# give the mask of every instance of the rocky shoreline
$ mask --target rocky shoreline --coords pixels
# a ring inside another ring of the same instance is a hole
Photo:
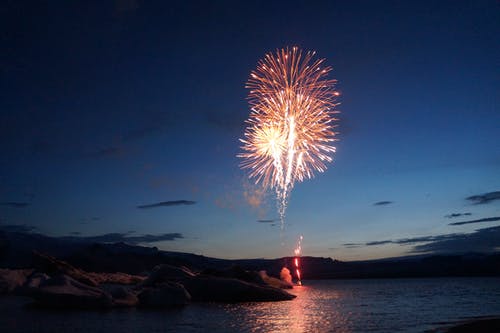
[[[291,300],[297,297],[282,290],[293,286],[278,279],[270,277],[264,274],[235,267],[224,271],[209,271],[195,272],[184,266],[179,267],[166,264],[157,265],[149,272],[138,275],[134,275],[120,272],[112,273],[87,272],[46,254],[33,252],[33,269],[0,269],[0,294],[26,296],[32,298],[34,306],[56,308],[69,308],[102,309],[118,307],[144,307],[155,308],[184,306],[192,302],[224,302],[228,303],[245,302],[258,302]]]
[[[480,318],[464,320],[459,322],[451,323],[443,327],[436,329],[428,331],[428,333],[466,333],[470,332],[479,333],[495,333],[500,332],[500,316],[494,316],[492,317],[480,317]]]

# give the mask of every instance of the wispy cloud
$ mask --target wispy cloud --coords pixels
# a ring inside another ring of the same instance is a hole
[[[450,236],[454,236],[454,233],[449,235],[427,236],[414,237],[410,238],[406,238],[391,240],[385,240],[371,241],[363,243],[346,243],[350,246],[356,245],[357,246],[374,246],[390,244],[394,244],[405,245],[418,243],[434,241],[443,239]]]
[[[278,219],[260,219],[256,221],[259,223],[273,223],[279,221]]]
[[[425,244],[415,246],[412,252],[419,253],[453,253],[476,252],[496,252],[500,246],[500,226],[486,228],[479,229],[472,233],[466,234],[457,234]]]
[[[475,219],[477,220],[463,221],[459,222],[449,223],[449,225],[455,225],[453,226],[460,225],[471,224],[475,223],[490,222],[500,221],[500,217],[488,217],[490,218]]]
[[[35,226],[25,225],[27,224],[17,225],[1,225],[0,223],[0,230],[3,231],[10,232],[14,232],[29,233],[35,230],[36,228]]]
[[[393,203],[393,201],[378,201],[380,202],[376,202],[372,205],[377,206],[383,206],[388,205]]]
[[[453,213],[443,216],[446,218],[455,218],[465,216],[469,216],[473,215],[469,212],[465,212],[467,213]]]
[[[383,240],[381,241],[374,241],[365,243],[366,247],[367,246],[382,245],[392,243],[394,242],[390,240]]]
[[[24,208],[30,205],[30,203],[26,202],[0,202],[0,206],[5,206],[17,208]]]
[[[82,236],[81,231],[72,231],[68,236],[56,237],[59,239],[80,242],[105,243],[113,243],[122,242],[135,245],[136,244],[154,243],[164,241],[174,241],[178,239],[182,239],[185,237],[180,233],[167,233],[151,235],[153,234],[136,235],[138,236],[132,235],[135,231],[129,231],[126,233],[110,233],[92,236]],[[30,233],[38,229],[34,226],[26,225],[4,225],[0,224],[0,231],[16,233]]]
[[[150,243],[158,242],[163,241],[172,241],[184,238],[181,233],[166,233],[157,235],[153,235],[149,234],[138,236],[130,236],[129,234],[119,233],[109,233],[101,235],[93,236],[72,236],[62,237],[62,238],[71,240],[80,241],[84,241],[100,243],[111,243],[122,242],[131,244]]]
[[[347,248],[354,248],[376,246],[391,244],[402,245],[410,245],[414,247],[409,252],[416,253],[421,253],[428,252],[432,253],[469,252],[493,252],[500,248],[500,226],[479,229],[471,233],[456,233],[428,236],[423,236],[390,240],[385,240],[373,241],[362,243],[346,243],[342,245]]]
[[[357,248],[362,246],[364,244],[354,243],[346,243],[341,245],[347,248]],[[335,250],[338,248],[328,248],[331,250]]]
[[[482,194],[470,196],[465,199],[468,200],[474,203],[475,204],[484,204],[489,203],[495,200],[500,200],[500,191],[493,191],[495,192],[490,192]]]
[[[182,200],[177,200],[173,201],[167,201],[150,204],[142,205],[137,206],[137,208],[142,209],[146,209],[160,207],[166,207],[184,205],[193,205],[197,202],[196,201]]]

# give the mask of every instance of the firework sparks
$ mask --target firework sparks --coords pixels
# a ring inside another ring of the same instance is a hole
[[[294,259],[295,269],[297,277],[297,283],[299,286],[302,285],[301,279],[300,262],[300,258],[302,251],[302,243],[303,237],[301,234],[297,242],[297,245],[294,251],[295,257]]]
[[[326,78],[331,68],[324,65],[324,59],[314,60],[315,52],[303,52],[296,47],[278,50],[274,54],[270,53],[260,60],[256,70],[252,71],[246,86],[249,90],[249,102],[251,110],[242,142],[242,152],[238,156],[244,159],[240,167],[250,170],[249,176],[255,179],[256,183],[262,183],[264,187],[273,189],[276,193],[278,210],[283,230],[285,212],[289,196],[294,184],[313,177],[315,172],[322,172],[326,170],[326,164],[332,161],[331,155],[336,151],[332,144],[335,135],[333,123],[336,119],[332,115],[338,112],[333,110],[336,105],[334,98],[340,94],[333,89],[336,81]]]

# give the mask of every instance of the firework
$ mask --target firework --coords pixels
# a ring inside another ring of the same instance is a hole
[[[295,256],[294,260],[295,268],[297,279],[297,283],[299,286],[302,285],[301,279],[300,262],[300,258],[302,251],[302,243],[303,237],[301,234],[297,242],[297,245],[294,251]]]
[[[238,156],[244,159],[240,166],[244,169],[249,169],[249,176],[266,187],[275,190],[282,229],[289,194],[296,183],[313,177],[315,172],[322,172],[326,170],[326,164],[332,161],[331,155],[336,151],[332,144],[335,134],[334,129],[335,97],[339,95],[334,89],[335,80],[326,78],[331,68],[324,65],[324,59],[314,60],[315,52],[303,52],[296,47],[278,50],[268,54],[259,62],[256,70],[252,71],[246,86],[249,90],[249,102],[251,110],[242,142],[242,152]]]

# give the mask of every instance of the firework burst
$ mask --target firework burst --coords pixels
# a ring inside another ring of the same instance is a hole
[[[246,86],[249,90],[249,102],[251,110],[242,142],[242,152],[238,156],[244,159],[240,166],[244,169],[249,169],[249,176],[266,187],[275,190],[282,229],[289,195],[295,183],[314,177],[314,172],[322,172],[326,170],[326,164],[332,161],[331,155],[336,151],[332,144],[335,134],[334,128],[335,98],[340,94],[333,89],[336,81],[326,78],[331,68],[324,65],[324,59],[314,60],[315,52],[303,52],[296,47],[278,50],[268,54],[258,62],[256,70],[252,71]]]

